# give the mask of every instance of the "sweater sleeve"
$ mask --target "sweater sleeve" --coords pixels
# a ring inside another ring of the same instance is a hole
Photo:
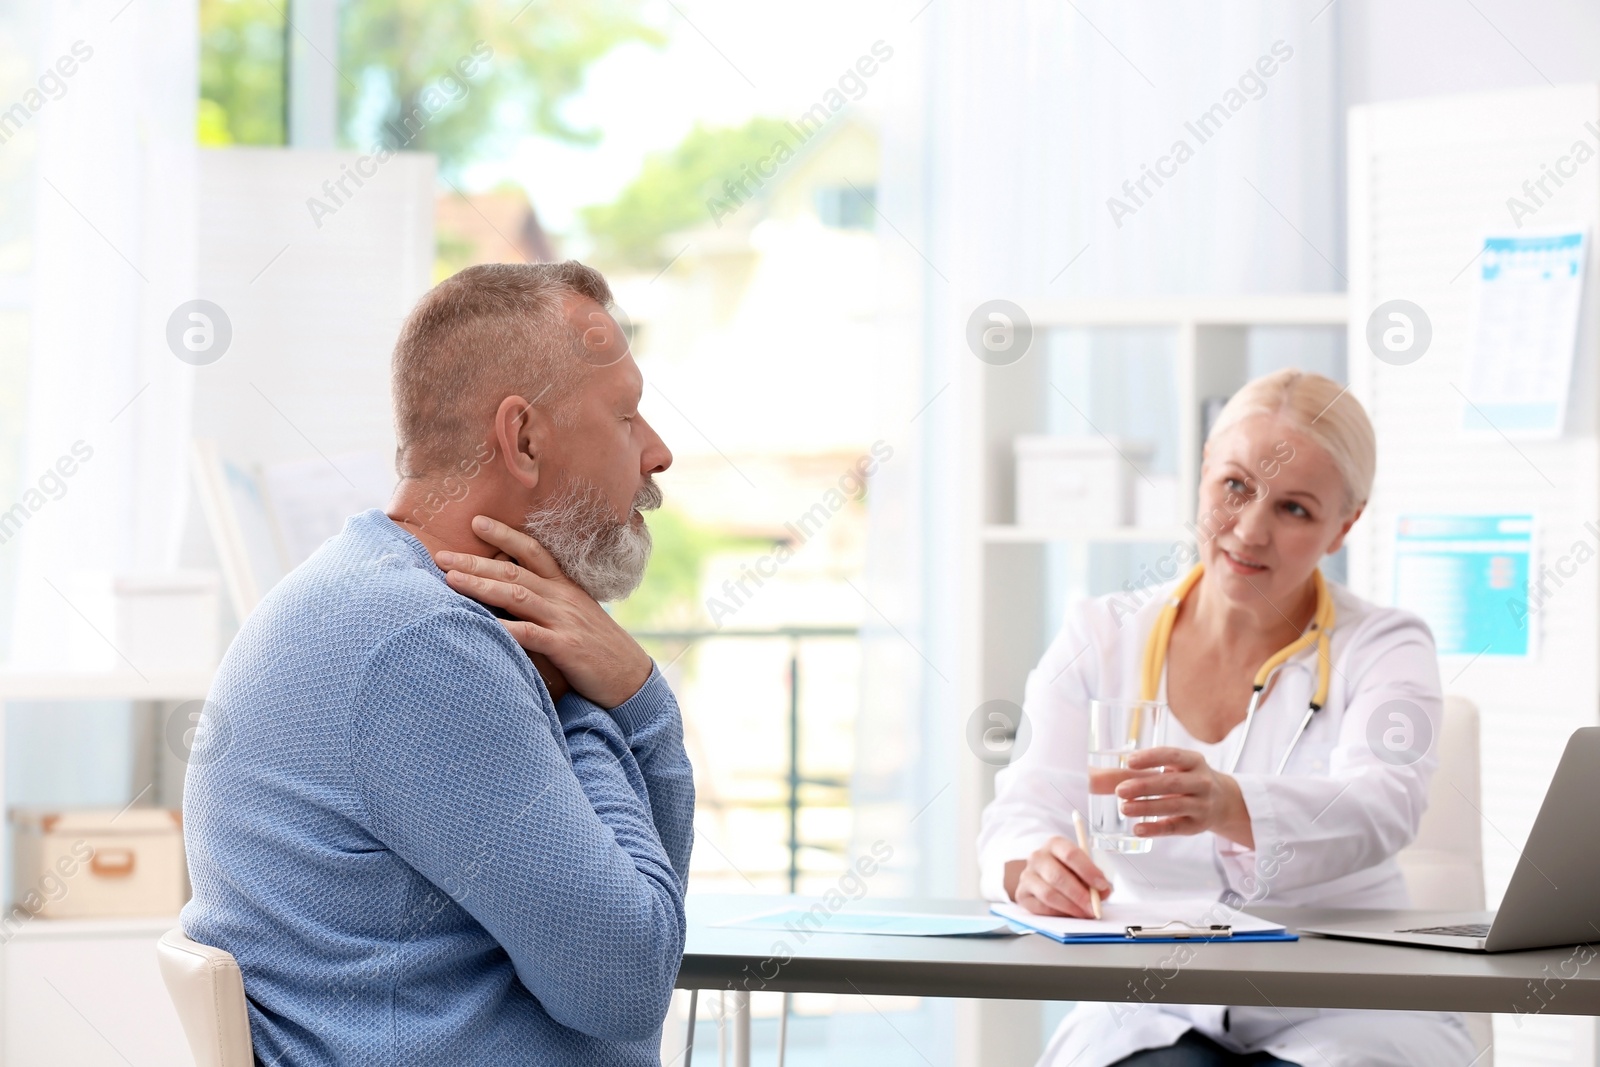
[[[359,678],[350,743],[352,774],[374,836],[450,896],[493,936],[509,955],[520,980],[557,1022],[591,1036],[611,1040],[639,1040],[655,1034],[664,1019],[681,959],[685,930],[681,880],[655,829],[643,775],[619,725],[582,714],[561,730],[530,663],[493,619],[468,610],[431,614],[391,636],[375,649]]]
[[[692,846],[695,796],[692,768],[684,748],[682,722],[676,699],[658,667],[653,666],[651,676],[634,696],[609,712],[571,691],[557,705],[579,780],[595,800],[589,783],[606,783],[621,769],[628,786],[649,806],[655,830],[678,876],[680,888],[686,890]],[[637,775],[632,774],[611,755],[621,746],[631,753]],[[582,769],[591,758],[600,762],[591,774]],[[619,738],[609,740],[606,736],[619,731]]]

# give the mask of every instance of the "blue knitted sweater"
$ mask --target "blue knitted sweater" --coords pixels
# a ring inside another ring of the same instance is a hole
[[[234,953],[243,971],[257,1061],[276,1067],[323,1065],[659,1064],[660,1029],[681,959],[694,796],[676,701],[658,670],[630,701],[608,712],[574,694],[554,704],[531,662],[488,610],[450,590],[423,546],[377,510],[359,515],[268,595],[242,628],[218,671],[185,779],[185,833],[194,894],[181,919],[189,937]]]

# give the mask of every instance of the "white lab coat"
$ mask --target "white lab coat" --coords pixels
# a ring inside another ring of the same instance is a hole
[[[1281,777],[1273,773],[1307,709],[1316,684],[1315,646],[1288,661],[1269,685],[1234,773],[1250,812],[1256,848],[1250,851],[1211,833],[1159,838],[1148,854],[1095,856],[1122,901],[1215,897],[1270,905],[1391,908],[1409,906],[1408,892],[1394,854],[1415,837],[1437,759],[1433,747],[1417,762],[1401,767],[1379,759],[1368,742],[1368,718],[1387,701],[1402,699],[1421,709],[1437,738],[1443,701],[1433,640],[1425,624],[1412,614],[1367,603],[1330,582],[1338,617],[1330,645],[1333,668],[1328,702],[1313,718]],[[1087,812],[1086,774],[1087,708],[1091,697],[1137,699],[1145,642],[1174,584],[1086,601],[1069,610],[1065,625],[1027,681],[1024,712],[1031,725],[1031,742],[996,779],[996,798],[985,811],[979,841],[982,892],[990,900],[1006,900],[1002,871],[1007,861],[1025,858],[1053,835],[1073,837],[1072,808]],[[1307,1066],[1465,1067],[1476,1055],[1461,1016],[1449,1014],[1245,1007],[1152,1005],[1131,988],[1107,991],[1107,1002],[1082,1003],[1064,1020],[1041,1061],[1041,1067],[1104,1067],[1138,1050],[1168,1046],[1191,1027],[1239,1053],[1261,1051]],[[1240,740],[1242,725],[1217,744],[1200,744],[1169,716],[1166,744],[1200,751],[1213,767],[1226,769]]]

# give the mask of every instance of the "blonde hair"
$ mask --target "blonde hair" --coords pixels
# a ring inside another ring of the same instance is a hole
[[[1376,463],[1376,444],[1374,430],[1362,405],[1341,385],[1321,375],[1286,368],[1252,380],[1230,398],[1218,416],[1207,437],[1207,443],[1245,419],[1261,415],[1283,417],[1328,454],[1342,477],[1347,495],[1346,514],[1364,506],[1370,497]]]

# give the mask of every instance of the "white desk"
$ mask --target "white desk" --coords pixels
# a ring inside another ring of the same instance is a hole
[[[770,931],[714,927],[709,924],[811,901],[792,897],[707,895],[689,897],[686,951],[677,983],[680,988],[736,990],[735,1010],[748,1017],[748,992],[769,991],[1030,1000],[1176,1003],[1550,1014],[1600,1016],[1600,966],[1588,965],[1558,987],[1541,984],[1573,955],[1571,947],[1491,955],[1334,940],[1306,935],[1293,943],[1189,944],[1193,958],[1174,968],[1174,944],[1062,945],[1036,934],[1017,938],[915,938],[816,933],[805,939]],[[869,900],[849,906],[861,909],[986,915],[986,902],[949,900]],[[1375,913],[1319,909],[1262,908],[1250,911],[1294,928]],[[748,1026],[735,1026],[735,1064],[748,1065]],[[1394,912],[1397,927],[1407,925],[1406,912]]]

